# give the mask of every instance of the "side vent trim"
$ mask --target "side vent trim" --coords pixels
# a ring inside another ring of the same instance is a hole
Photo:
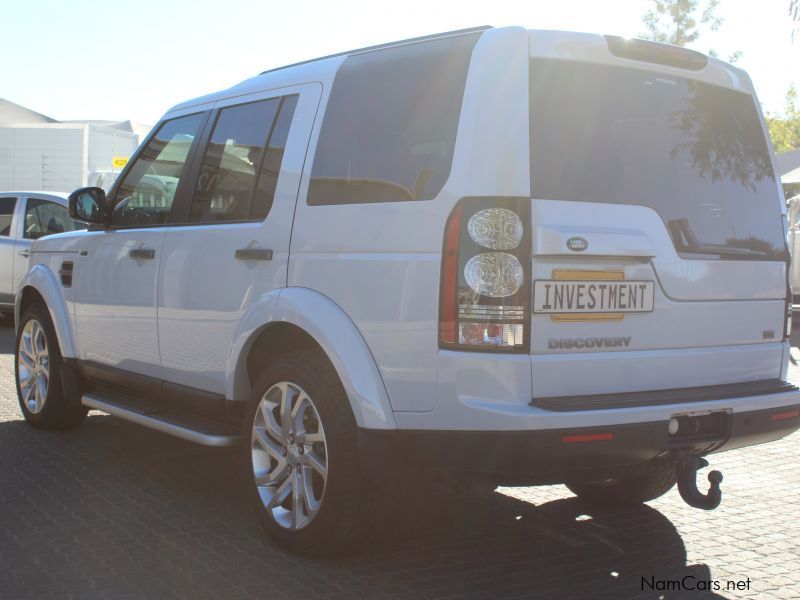
[[[61,281],[63,287],[70,288],[72,285],[73,273],[74,265],[73,261],[63,261],[59,273]]]

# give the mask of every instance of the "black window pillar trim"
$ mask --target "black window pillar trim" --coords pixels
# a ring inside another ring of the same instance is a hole
[[[214,107],[206,112],[206,118],[197,137],[192,145],[183,174],[180,179],[171,211],[167,221],[167,225],[190,225],[191,206],[196,183],[202,164],[204,151],[208,145],[222,109]]]

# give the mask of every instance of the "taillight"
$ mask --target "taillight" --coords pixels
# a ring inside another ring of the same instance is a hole
[[[530,200],[514,198],[469,198],[461,201],[451,213],[445,228],[440,289],[439,347],[477,350],[526,351],[529,345],[530,323]]]
[[[786,301],[785,306],[785,318],[784,335],[784,339],[788,339],[791,337],[792,325],[793,294],[792,289],[788,288]]]

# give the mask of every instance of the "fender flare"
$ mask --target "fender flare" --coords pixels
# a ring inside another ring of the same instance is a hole
[[[396,429],[397,426],[385,386],[374,358],[360,332],[346,313],[328,297],[308,288],[289,287],[266,294],[251,306],[244,315],[232,346],[227,367],[226,398],[235,400],[244,398],[249,386],[247,375],[246,356],[253,343],[264,329],[276,323],[287,323],[298,327],[311,336],[328,356],[342,383],[359,427],[373,429]]]
[[[20,317],[20,305],[24,289],[29,288],[35,289],[42,297],[48,309],[58,340],[62,357],[77,358],[76,354],[71,320],[63,297],[61,293],[61,286],[53,273],[43,265],[37,264],[25,275],[19,286],[15,301],[15,329],[19,327]]]

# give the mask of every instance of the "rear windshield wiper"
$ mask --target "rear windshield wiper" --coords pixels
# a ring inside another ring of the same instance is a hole
[[[676,247],[681,252],[711,255],[727,258],[746,258],[779,259],[783,258],[779,252],[774,250],[761,250],[728,244],[715,244],[700,242],[694,233],[687,218],[669,220],[668,227]]]
[[[694,245],[680,244],[679,250],[686,253],[716,255],[726,257],[747,257],[776,258],[775,252],[769,252],[747,248],[732,246],[699,243]]]

